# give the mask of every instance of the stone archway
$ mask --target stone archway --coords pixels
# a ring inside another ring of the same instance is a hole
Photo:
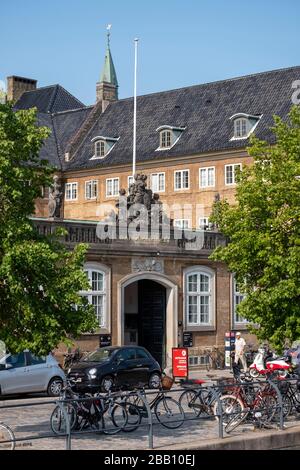
[[[117,336],[119,345],[124,345],[124,317],[125,295],[125,290],[129,285],[142,280],[150,280],[162,285],[166,290],[166,317],[165,346],[166,353],[165,362],[166,367],[171,367],[172,359],[172,348],[178,345],[178,286],[168,279],[165,275],[151,272],[140,272],[126,276],[118,282],[118,332]]]

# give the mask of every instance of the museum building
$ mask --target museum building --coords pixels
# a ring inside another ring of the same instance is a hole
[[[203,365],[206,350],[215,347],[224,349],[225,333],[231,330],[243,330],[246,340],[255,341],[247,332],[247,322],[237,314],[236,307],[243,298],[234,279],[223,263],[211,261],[210,256],[216,246],[225,244],[226,240],[209,219],[214,201],[226,198],[232,205],[235,197],[236,175],[252,162],[246,150],[252,133],[272,144],[274,138],[270,130],[273,124],[273,115],[286,116],[292,104],[293,82],[300,78],[299,66],[145,95],[137,97],[137,145],[136,180],[132,172],[133,134],[133,98],[118,99],[118,81],[108,42],[102,73],[96,87],[96,104],[87,107],[60,85],[38,88],[35,80],[14,76],[8,77],[8,98],[15,102],[15,110],[37,107],[39,124],[51,128],[51,134],[41,150],[41,156],[57,168],[54,187],[44,188],[43,197],[36,202],[34,221],[41,233],[50,233],[58,226],[65,226],[67,233],[64,241],[71,250],[77,243],[89,243],[85,269],[90,280],[90,290],[83,293],[95,307],[99,328],[95,333],[83,336],[77,342],[82,349],[91,351],[98,346],[100,336],[109,335],[113,345],[136,344],[144,346],[164,365],[170,365],[172,347],[189,345],[189,359],[192,366]],[[126,198],[135,201],[144,197],[166,211],[171,222],[171,235],[167,240],[163,237],[132,239],[98,237],[98,224],[108,219],[104,208],[116,208],[120,192]],[[175,238],[174,231],[200,233],[201,244],[195,249],[189,249],[184,236]],[[61,196],[59,202],[53,203],[55,192]]]

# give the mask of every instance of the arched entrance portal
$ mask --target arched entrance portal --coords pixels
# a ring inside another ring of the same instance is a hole
[[[171,365],[171,357],[172,347],[177,347],[177,320],[178,316],[177,309],[177,286],[163,275],[159,274],[153,274],[148,272],[128,276],[119,283],[119,320],[118,343],[130,345],[135,344],[146,347],[164,368]]]
[[[166,288],[155,281],[145,279],[134,282],[125,288],[124,305],[124,345],[139,345],[145,347],[160,364],[164,366],[165,356],[166,314]]]

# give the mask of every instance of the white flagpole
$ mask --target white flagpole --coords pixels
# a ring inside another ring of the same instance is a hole
[[[134,177],[136,170],[136,125],[137,105],[137,60],[138,42],[138,38],[135,38],[134,42],[135,44],[135,56],[134,77],[134,113],[133,134],[133,177]]]

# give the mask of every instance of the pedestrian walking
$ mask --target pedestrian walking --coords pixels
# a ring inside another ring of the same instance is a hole
[[[237,331],[236,335],[235,344],[235,356],[234,360],[237,365],[240,359],[244,372],[248,371],[247,370],[247,365],[245,353],[246,342],[244,338],[241,337],[241,333]]]

